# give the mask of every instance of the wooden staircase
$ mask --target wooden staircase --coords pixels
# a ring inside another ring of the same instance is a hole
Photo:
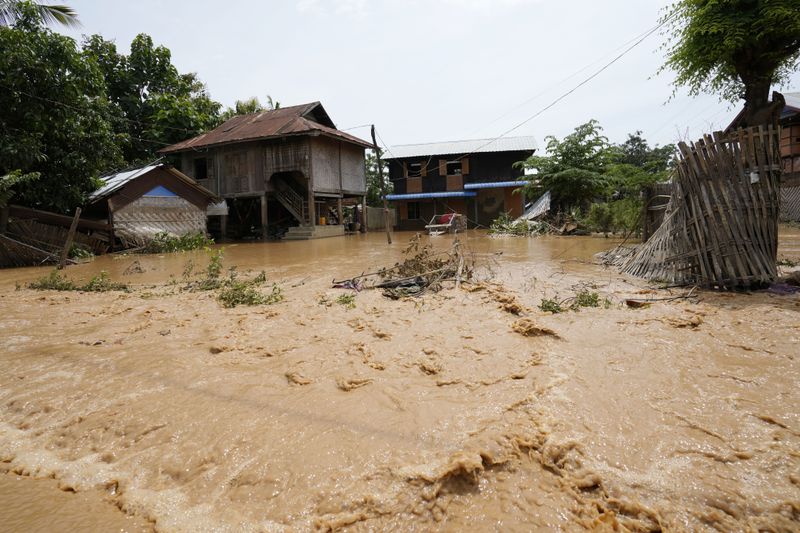
[[[307,199],[296,191],[292,186],[282,179],[276,179],[275,184],[276,188],[275,197],[290,213],[302,226],[311,226],[310,222],[308,203]]]

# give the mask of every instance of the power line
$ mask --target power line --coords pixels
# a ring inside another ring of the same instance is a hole
[[[521,122],[505,131],[498,136],[490,139],[485,143],[480,145],[471,151],[451,161],[460,161],[513,132],[545,112],[570,95],[606,70],[666,24],[675,14],[663,20],[640,36],[632,45],[628,47],[610,61],[605,64],[599,69],[569,90],[562,94],[547,105]],[[430,162],[433,156],[430,156],[428,161],[425,166],[425,172],[430,169]],[[391,154],[393,158],[396,158],[387,147],[387,151]],[[405,177],[397,180],[402,179],[409,179]]]

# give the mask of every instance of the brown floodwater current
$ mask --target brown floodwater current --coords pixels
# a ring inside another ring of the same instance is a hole
[[[588,237],[495,238],[469,231],[461,240],[478,265],[473,283],[416,298],[389,301],[377,289],[359,292],[352,307],[335,302],[344,290],[331,288],[331,280],[371,272],[400,260],[411,234],[396,233],[391,247],[379,233],[313,241],[224,245],[224,264],[240,271],[262,271],[283,290],[284,301],[266,306],[223,308],[211,292],[182,291],[182,274],[190,261],[201,271],[209,261],[207,252],[141,256],[107,256],[64,270],[72,280],[86,280],[102,270],[132,286],[132,292],[83,293],[30,290],[25,284],[50,272],[48,267],[0,271],[0,531],[295,531],[318,530],[567,531],[799,531],[800,521],[800,296],[765,293],[717,293],[679,289],[660,290],[592,263],[592,256],[618,241]],[[542,298],[564,300],[585,289],[599,293],[600,307],[550,314],[537,309]],[[781,227],[780,256],[800,261],[800,230]],[[643,308],[627,308],[626,298],[658,299]],[[446,250],[453,238],[441,235],[430,242]]]

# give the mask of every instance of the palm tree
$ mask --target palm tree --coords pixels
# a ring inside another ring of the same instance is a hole
[[[29,4],[33,6],[45,24],[51,24],[58,23],[68,27],[79,27],[80,23],[77,17],[77,13],[70,7],[65,5],[59,5],[43,4],[39,1],[35,0],[29,2],[24,0],[0,0],[0,26],[10,26],[16,22],[21,18],[24,4]]]

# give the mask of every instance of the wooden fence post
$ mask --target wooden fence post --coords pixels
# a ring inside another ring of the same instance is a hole
[[[383,197],[384,217],[384,222],[386,229],[387,240],[388,244],[392,244],[391,231],[391,227],[389,221],[389,216],[388,201],[386,197],[386,186],[382,171],[382,166],[379,148],[376,139],[374,123],[371,128],[371,133],[376,157],[378,174],[381,184],[381,193]]]

